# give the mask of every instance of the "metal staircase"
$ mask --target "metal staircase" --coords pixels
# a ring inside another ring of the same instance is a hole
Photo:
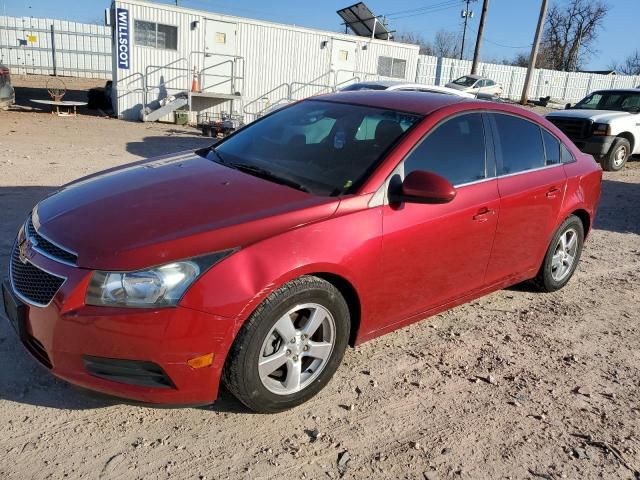
[[[178,109],[187,105],[188,105],[188,98],[184,94],[180,94],[180,96],[176,96],[174,99],[154,110],[152,110],[147,114],[143,108],[142,115],[142,121],[147,122],[151,122],[156,121],[167,115],[174,112]]]
[[[189,58],[180,58],[166,65],[150,65],[146,67],[145,72],[141,79],[144,105],[140,114],[140,119],[145,122],[156,121],[182,108],[190,112],[206,110],[227,102],[231,102],[230,111],[234,110],[234,102],[242,103],[243,98],[241,93],[244,85],[244,58],[239,56],[221,55],[214,55],[203,52],[191,52]],[[209,65],[200,69],[196,68],[196,63],[205,64],[205,58],[209,59],[212,57],[221,60],[217,62],[209,61]],[[192,91],[192,83],[195,77],[199,86],[198,91]]]
[[[262,94],[244,105],[243,113],[247,116],[246,123],[255,120],[279,107],[310,96],[333,92],[352,83],[377,80],[386,80],[390,78],[366,72],[339,70],[331,70],[315,78],[307,81],[296,81],[289,83],[283,83]]]

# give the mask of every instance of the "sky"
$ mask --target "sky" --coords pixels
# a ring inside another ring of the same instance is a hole
[[[204,10],[334,31],[341,31],[340,20],[335,11],[357,2],[357,0],[324,0],[320,1],[300,0],[244,0],[240,1],[216,0],[178,0],[181,6]],[[519,52],[528,52],[532,41],[540,6],[540,0],[490,0],[481,55],[482,60],[488,61],[512,58]],[[427,40],[432,39],[438,29],[462,31],[461,13],[463,0],[459,0],[460,6],[453,0],[366,0],[367,4],[376,15],[390,14],[390,28],[399,32],[408,31],[421,34]],[[605,0],[611,8],[596,43],[597,54],[589,58],[586,67],[593,70],[606,69],[613,63],[622,61],[635,50],[640,48],[640,38],[637,34],[640,15],[640,0]],[[103,12],[110,4],[110,0],[0,0],[0,14],[54,18],[85,22],[99,22],[104,16]],[[470,9],[474,11],[474,16],[469,22],[465,52],[471,55],[475,40],[481,9],[482,0],[471,0]],[[419,14],[403,11],[424,8]],[[567,0],[550,0],[562,4]],[[176,0],[156,0],[172,3]]]

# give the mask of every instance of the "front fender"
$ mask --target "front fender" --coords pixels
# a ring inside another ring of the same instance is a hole
[[[209,270],[190,288],[180,303],[181,306],[236,320],[236,331],[262,301],[272,292],[289,281],[305,274],[328,273],[342,277],[354,287],[361,301],[361,315],[363,319],[369,315],[367,307],[379,284],[379,260],[382,243],[382,221],[380,208],[367,209],[339,214],[332,218],[291,230],[242,248]]]

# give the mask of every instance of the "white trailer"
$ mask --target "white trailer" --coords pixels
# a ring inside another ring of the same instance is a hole
[[[351,82],[376,79],[400,79],[410,81],[415,80],[419,46],[219,14],[139,0],[116,0],[112,3],[110,16],[113,35],[113,93],[114,109],[120,118],[134,120],[172,119],[172,113],[177,107],[191,112],[191,122],[206,113],[225,111],[244,116],[245,121],[252,121],[274,104],[332,91]],[[192,89],[195,77],[197,87]]]

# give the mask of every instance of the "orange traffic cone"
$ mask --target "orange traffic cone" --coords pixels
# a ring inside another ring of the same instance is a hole
[[[193,77],[191,89],[192,92],[198,92],[200,91],[198,81],[196,69],[196,68],[194,65],[193,72]]]

